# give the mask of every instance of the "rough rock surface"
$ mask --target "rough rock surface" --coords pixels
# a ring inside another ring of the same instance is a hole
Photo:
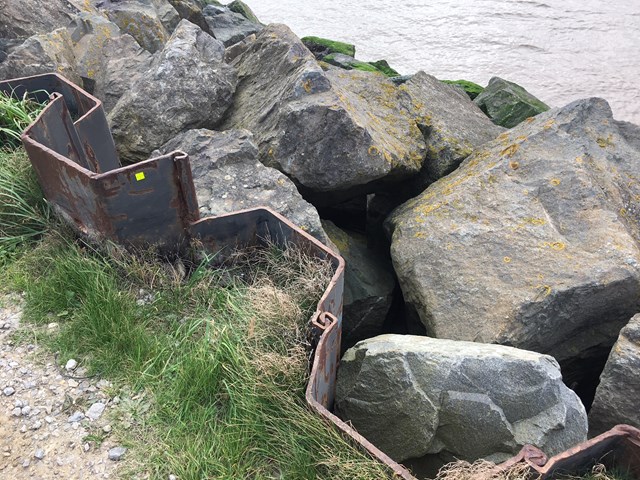
[[[250,21],[255,23],[260,24],[260,22],[258,18],[255,14],[247,4],[241,0],[235,0],[230,3],[226,6],[233,12],[238,13]]]
[[[151,65],[152,54],[141,47],[130,35],[122,33],[118,26],[99,15],[81,14],[75,18],[69,28],[74,46],[73,50],[76,60],[76,71],[82,77],[85,88],[102,101],[106,113],[110,112],[122,95],[143,79],[144,75]]]
[[[180,20],[178,12],[165,0],[112,0],[105,0],[101,8],[109,19],[120,27],[122,31],[129,34],[136,39],[140,46],[152,53],[162,49]]]
[[[338,375],[336,397],[336,410],[341,418],[350,420],[358,431],[374,444],[397,461],[446,451],[462,459],[472,460],[489,457],[495,462],[514,455],[526,442],[538,446],[549,456],[560,452],[586,439],[587,419],[584,407],[574,392],[564,385],[558,364],[552,357],[504,346],[442,340],[419,336],[403,335],[382,335],[359,343],[343,355]]]
[[[640,429],[640,314],[633,317],[627,326],[622,329],[617,341],[614,345],[601,376],[592,407],[589,413],[589,434],[594,435],[599,434],[620,423],[629,424]]]
[[[413,96],[420,112],[420,127],[424,135],[427,146],[427,152],[423,170],[418,181],[419,193],[430,183],[452,172],[474,149],[495,138],[505,130],[501,127],[493,124],[467,96],[458,89],[444,83],[432,76],[420,71],[402,86]]]
[[[550,108],[547,105],[532,95],[522,87],[512,82],[507,81],[498,77],[493,77],[486,88],[474,99],[474,103],[480,107],[489,117],[496,124],[507,128],[511,128],[517,125],[526,119],[546,111]]]
[[[330,221],[322,221],[323,228],[346,262],[343,318],[342,331],[342,345],[352,345],[361,340],[382,334],[382,327],[391,306],[394,290],[396,283],[390,262],[379,252],[368,248],[366,238],[353,232],[347,232],[339,228]]]
[[[211,128],[217,124],[231,103],[237,80],[236,71],[223,62],[224,48],[222,44],[187,20],[182,20],[162,51],[154,57],[151,68],[144,75],[145,81],[136,83],[119,101],[108,116],[114,138],[123,162],[129,163],[146,159],[151,151],[158,148],[179,133],[189,128]]]
[[[220,215],[250,208],[266,206],[283,215],[297,225],[325,243],[327,238],[322,228],[318,214],[314,207],[303,199],[292,182],[279,171],[262,165],[257,159],[258,150],[254,142],[251,133],[245,130],[230,130],[223,132],[216,132],[204,129],[186,131],[166,143],[161,149],[152,154],[166,153],[178,149],[189,153],[193,178],[199,205],[201,217]]]
[[[48,33],[59,28],[66,27],[74,15],[82,11],[96,11],[91,5],[80,0],[0,0],[0,38],[17,39],[25,39],[34,35]]]
[[[254,133],[260,150],[260,160],[267,165],[276,167],[310,190],[318,192],[347,190],[381,180],[399,180],[418,172],[422,164],[425,151],[424,141],[413,116],[411,99],[383,76],[354,71],[322,71],[314,57],[296,36],[285,25],[268,25],[233,63],[239,69],[240,81],[234,104],[225,123],[225,128],[246,128]]]
[[[200,0],[167,0],[176,10],[181,18],[186,19],[202,28],[206,32],[211,34],[209,27],[205,19],[202,11],[204,7],[204,2]]]
[[[257,23],[252,22],[239,13],[228,10],[220,11],[220,8],[214,8],[206,7],[204,10],[204,17],[210,31],[215,38],[223,42],[225,46],[230,46],[241,41],[246,37],[262,30],[263,26]]]
[[[13,49],[4,62],[0,63],[0,78],[4,79],[21,77],[53,72],[59,73],[78,85],[82,87],[82,81],[75,71],[75,58],[73,52],[73,45],[68,31],[64,27],[49,33],[32,36]]]
[[[628,319],[639,310],[640,290],[640,228],[637,222],[640,209],[640,149],[628,142],[604,99],[587,99],[543,114],[505,133],[463,162],[456,171],[431,185],[424,193],[401,206],[387,219],[387,228],[392,235],[392,257],[405,299],[422,320],[430,336],[510,345],[555,356],[559,360],[588,355],[591,348],[611,346]]]

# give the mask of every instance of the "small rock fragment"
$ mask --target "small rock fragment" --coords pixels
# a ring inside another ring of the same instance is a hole
[[[119,461],[124,455],[127,450],[125,447],[113,447],[115,448],[111,448],[108,452],[108,458],[113,461]]]
[[[7,387],[3,389],[3,394],[6,396],[10,396],[14,394],[15,393],[15,389],[12,387]]]
[[[74,359],[69,359],[66,364],[65,367],[66,370],[69,371],[75,370],[77,367],[77,361]]]
[[[97,420],[102,414],[103,413],[106,406],[104,403],[100,402],[96,402],[87,410],[86,415],[90,420]]]
[[[76,411],[68,418],[68,422],[71,423],[79,422],[80,421],[84,419],[85,417],[84,413],[80,412],[81,411]]]
[[[34,455],[35,458],[41,460],[44,458],[45,454],[44,450],[42,449],[37,449]]]

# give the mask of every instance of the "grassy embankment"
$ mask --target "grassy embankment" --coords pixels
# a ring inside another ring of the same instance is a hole
[[[186,274],[146,252],[132,254],[112,246],[108,251],[81,241],[55,221],[41,195],[25,153],[5,136],[0,154],[0,291],[24,292],[25,304],[23,322],[30,326],[21,335],[56,352],[61,365],[71,356],[114,384],[113,393],[128,401],[129,409],[113,408],[126,418],[113,422],[113,438],[130,448],[121,471],[122,476],[166,479],[170,472],[182,480],[211,478],[222,479],[268,478],[289,479],[386,479],[383,468],[348,442],[306,407],[303,396],[307,375],[306,323],[330,275],[326,265],[292,250],[282,251],[275,248],[258,251],[224,269],[210,268],[210,257]],[[97,428],[87,440],[101,442],[105,434]],[[51,321],[60,324],[56,334],[46,327]]]

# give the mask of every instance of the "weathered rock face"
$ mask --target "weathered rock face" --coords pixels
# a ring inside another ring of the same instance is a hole
[[[261,161],[286,173],[308,189],[318,192],[348,190],[378,181],[396,181],[417,173],[421,168],[425,151],[424,141],[414,119],[411,98],[382,75],[351,71],[322,71],[313,56],[297,37],[284,25],[270,25],[263,30],[244,52],[233,61],[241,78],[234,105],[225,122],[226,128],[247,128],[253,132],[259,147]]]
[[[593,405],[589,413],[589,430],[590,436],[600,434],[618,424],[624,423],[640,428],[640,314],[633,317],[627,326],[623,328],[610,354],[600,379]]]
[[[181,18],[186,19],[202,28],[206,32],[212,34],[201,10],[204,8],[204,2],[199,0],[167,0],[173,6],[180,16]]]
[[[66,27],[74,15],[82,11],[96,11],[91,6],[77,0],[0,0],[0,38],[17,39],[25,39],[34,35],[45,34],[59,28]]]
[[[468,97],[458,89],[444,83],[434,77],[423,72],[418,72],[400,88],[404,88],[412,95],[420,113],[419,125],[424,134],[427,147],[427,154],[423,170],[417,182],[420,191],[434,181],[452,172],[474,149],[487,142],[496,138],[504,129],[492,123]]]
[[[78,85],[82,87],[82,81],[75,71],[75,60],[71,38],[68,32],[64,27],[49,33],[30,37],[21,44],[13,49],[4,62],[0,63],[0,78],[4,79],[21,77],[53,72],[59,73]]]
[[[341,418],[351,421],[359,433],[397,461],[446,451],[462,459],[472,460],[489,457],[494,461],[500,461],[516,453],[522,445],[528,443],[538,446],[548,455],[556,454],[586,439],[587,421],[585,410],[577,396],[563,384],[559,366],[552,357],[509,347],[435,339],[421,336],[399,335],[383,335],[359,343],[343,355],[338,375],[335,408]]]
[[[486,88],[474,99],[474,103],[480,107],[491,119],[496,124],[508,128],[512,128],[528,118],[539,114],[548,110],[548,106],[525,90],[524,88],[512,82],[507,81],[498,77],[493,77]]]
[[[554,355],[558,360],[587,355],[590,348],[612,345],[621,328],[639,308],[640,292],[640,229],[636,220],[640,211],[640,151],[624,137],[605,100],[591,99],[575,102],[562,109],[550,111],[501,135],[463,162],[455,172],[431,185],[424,193],[399,207],[386,222],[392,236],[392,259],[406,300],[417,313],[431,336],[509,345]]]
[[[204,9],[204,17],[210,31],[215,38],[223,42],[225,46],[230,46],[241,41],[246,37],[262,30],[262,25],[252,22],[239,13],[236,13],[228,9],[222,9],[218,7],[211,6]]]
[[[248,20],[257,24],[261,24],[258,18],[248,5],[241,0],[235,0],[230,3],[227,6],[231,11],[240,14]]]
[[[69,28],[74,45],[73,50],[76,60],[76,71],[82,77],[85,88],[102,101],[106,113],[110,112],[122,95],[142,80],[143,76],[150,67],[152,60],[152,54],[145,50],[128,34],[122,34],[118,26],[99,15],[81,14],[75,18]]]
[[[235,70],[223,62],[224,48],[221,43],[186,20],[182,20],[162,51],[155,56],[151,67],[144,76],[145,81],[136,83],[118,102],[108,117],[120,157],[125,164],[146,159],[151,151],[159,147],[176,135],[188,128],[211,128],[217,124],[231,103],[237,80]]]
[[[391,264],[377,252],[367,247],[367,242],[365,237],[352,232],[348,233],[328,221],[322,221],[323,228],[346,262],[342,335],[342,345],[352,345],[363,339],[382,334],[382,327],[391,306],[394,289],[396,284]]]
[[[245,130],[231,130],[220,132],[203,129],[185,131],[168,142],[158,151],[153,152],[154,156],[161,153],[167,153],[174,150],[181,150],[189,153],[193,178],[200,209],[201,217],[218,215],[261,206],[269,207],[286,217],[294,223],[325,243],[327,238],[323,230],[316,210],[300,196],[293,183],[283,174],[272,168],[266,167],[257,160],[258,149],[253,141],[251,133]]]
[[[178,13],[167,0],[120,0],[116,2],[112,0],[105,0],[101,8],[109,19],[120,27],[122,31],[131,35],[138,42],[140,46],[152,53],[162,49],[180,20]]]

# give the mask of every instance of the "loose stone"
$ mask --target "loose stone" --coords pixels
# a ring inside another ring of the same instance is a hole
[[[111,448],[108,452],[108,458],[113,461],[119,461],[124,455],[127,449],[124,447],[113,447],[115,448]]]

